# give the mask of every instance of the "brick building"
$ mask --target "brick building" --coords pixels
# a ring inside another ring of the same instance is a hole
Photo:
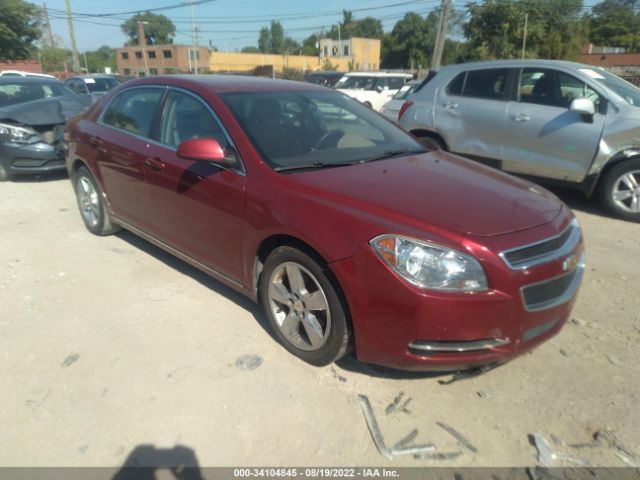
[[[157,45],[147,45],[141,24],[138,37],[139,41],[137,46],[124,47],[116,49],[116,57],[118,73],[127,76],[138,76],[158,75],[176,73],[194,73],[196,65],[200,73],[207,71],[209,67],[209,52],[207,47],[200,47],[195,49],[190,45],[177,45],[173,44]]]

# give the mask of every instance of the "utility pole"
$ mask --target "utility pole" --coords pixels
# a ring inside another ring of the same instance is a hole
[[[72,16],[71,9],[70,0],[65,0],[66,9],[67,13],[68,26],[70,39],[72,52],[73,68],[74,72],[80,72],[80,65],[75,36]]]
[[[45,25],[50,47],[54,47],[54,42],[51,25],[50,22],[47,8],[46,3],[43,3],[43,8],[45,19]]]
[[[198,70],[197,47],[197,34],[195,25],[194,20],[194,11],[193,0],[189,0],[190,7],[191,23],[192,33],[192,37],[194,64],[194,72],[192,73],[198,74]]]
[[[448,24],[449,18],[452,8],[452,0],[441,0],[440,15],[432,59],[431,66],[433,68],[437,68],[440,66],[444,48]]]
[[[521,58],[523,59],[525,58],[526,42],[527,35],[528,19],[528,13],[525,13],[524,29],[523,36],[522,49],[522,53]]]

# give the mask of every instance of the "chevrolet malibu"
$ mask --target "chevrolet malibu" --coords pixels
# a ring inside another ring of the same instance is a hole
[[[501,363],[536,346],[558,332],[569,317],[584,270],[584,252],[580,227],[570,211],[554,195],[535,185],[443,151],[427,152],[413,137],[367,107],[341,93],[309,84],[253,78],[216,76],[168,76],[134,80],[114,89],[83,115],[68,122],[68,168],[83,222],[92,234],[108,235],[124,227],[260,303],[276,338],[291,353],[313,365],[328,365],[352,350],[361,361],[414,370],[457,370]]]

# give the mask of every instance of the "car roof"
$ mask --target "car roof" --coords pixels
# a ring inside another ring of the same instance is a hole
[[[413,74],[407,73],[403,73],[397,72],[399,73],[387,72],[351,72],[344,75],[347,76],[368,76],[368,77],[372,76],[379,77],[396,77],[400,76],[403,77],[409,77],[413,78]]]
[[[256,77],[237,75],[192,75],[186,74],[181,75],[150,76],[127,81],[125,87],[132,87],[138,85],[169,85],[186,88],[203,87],[210,89],[217,93],[244,92],[305,91],[309,90],[324,91],[333,91],[324,87],[304,82]]]
[[[530,67],[562,67],[570,69],[587,68],[594,69],[596,67],[581,63],[561,60],[537,59],[514,59],[510,60],[495,60],[471,62],[445,65],[440,68],[443,70],[462,70],[470,68],[507,68]]]
[[[40,84],[61,83],[58,79],[54,78],[33,76],[28,76],[24,77],[20,76],[0,76],[0,84],[16,84],[20,83],[25,84]]]

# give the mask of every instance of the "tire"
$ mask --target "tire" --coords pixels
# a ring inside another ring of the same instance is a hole
[[[259,295],[264,313],[276,338],[289,352],[313,366],[324,366],[335,362],[347,353],[351,336],[346,310],[341,301],[337,290],[331,280],[331,275],[323,265],[302,251],[289,246],[282,246],[275,249],[266,260],[259,281]]]
[[[438,150],[446,150],[445,146],[442,141],[434,137],[428,136],[417,137],[418,142],[426,148],[431,151]]]
[[[599,192],[601,201],[607,210],[613,215],[619,218],[631,221],[640,222],[640,157],[628,160],[622,161],[607,172],[600,185]]]
[[[87,229],[92,233],[96,235],[103,236],[113,234],[121,228],[117,225],[113,224],[106,210],[104,200],[99,188],[94,178],[86,167],[81,167],[71,176],[80,214]]]
[[[1,162],[0,163],[0,182],[8,181],[12,180],[12,176],[8,170],[3,166]]]

